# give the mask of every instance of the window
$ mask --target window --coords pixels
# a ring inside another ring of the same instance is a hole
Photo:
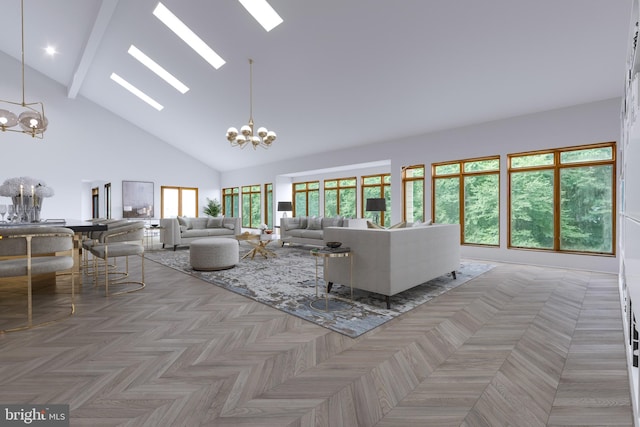
[[[273,184],[269,183],[264,185],[264,190],[265,198],[264,203],[265,207],[264,216],[264,222],[268,227],[269,229],[273,229]]]
[[[432,189],[433,193],[432,214],[435,223],[461,224],[462,244],[470,244],[499,246],[499,184],[500,160],[498,156],[475,159],[470,159],[436,164],[432,164]]]
[[[309,182],[293,183],[293,216],[319,216],[319,181]]]
[[[333,217],[339,215],[348,218],[356,218],[357,200],[356,202],[357,186],[357,182],[355,177],[350,178],[343,178],[324,181],[324,215],[327,217]]]
[[[362,217],[371,220],[375,220],[376,215],[380,215],[379,225],[380,224],[386,227],[390,226],[391,216],[391,174],[380,174],[382,175],[362,176],[362,202],[361,210],[363,213]],[[367,212],[365,208],[367,198],[384,198],[386,201],[386,211],[382,212]]]
[[[258,228],[261,224],[261,198],[260,185],[242,186],[242,226],[249,228]]]
[[[198,209],[198,188],[179,187],[163,186],[161,188],[161,204],[162,218],[176,217],[180,216],[197,217]]]
[[[615,246],[615,219],[614,215],[615,197],[615,142],[593,145],[515,154],[508,155],[509,170],[509,247],[567,252],[590,253],[613,255]]]
[[[402,174],[403,196],[403,202],[404,206],[403,215],[403,221],[411,222],[424,221],[424,186],[425,169],[424,165],[417,165],[403,168]]]
[[[223,198],[223,215],[227,217],[239,217],[239,187],[234,187],[232,188],[225,188],[222,190]]]

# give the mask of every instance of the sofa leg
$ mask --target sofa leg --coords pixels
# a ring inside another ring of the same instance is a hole
[[[457,279],[456,275],[456,271],[454,271],[456,270],[452,271],[452,275],[455,281],[456,278]]]
[[[328,282],[327,285],[327,293],[330,293],[331,290],[333,285],[333,282]]]
[[[162,249],[166,248],[165,247],[165,243],[162,243]]]
[[[386,296],[386,303],[387,309],[390,309],[390,296]]]
[[[174,245],[173,249],[175,252],[178,245]]]

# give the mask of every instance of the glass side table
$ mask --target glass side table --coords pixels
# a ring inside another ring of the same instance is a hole
[[[350,278],[349,284],[350,292],[350,301],[353,302],[353,288],[352,284],[353,280],[353,252],[350,250],[333,251],[326,249],[311,249],[310,254],[315,257],[315,282],[316,300],[311,302],[311,307],[318,310],[318,307],[314,306],[314,302],[322,301],[319,298],[318,286],[319,278],[318,272],[319,260],[322,259],[324,268],[328,270],[330,265],[329,261],[332,259],[343,258],[348,258],[350,265],[350,270],[349,274]],[[327,281],[325,281],[324,304],[324,311],[330,311],[329,306],[329,286]],[[341,299],[340,297],[336,296],[335,299]]]

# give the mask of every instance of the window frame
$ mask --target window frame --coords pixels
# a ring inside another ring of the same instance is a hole
[[[316,192],[318,196],[318,200],[319,202],[320,188],[320,180],[310,181],[296,182],[292,183],[292,196],[293,200],[292,202],[293,208],[292,215],[293,217],[300,216],[313,216],[309,212],[309,197],[310,193]],[[306,208],[304,213],[299,213],[296,201],[298,192],[299,194],[305,193],[305,202]],[[304,189],[297,189],[296,186],[304,186]],[[315,216],[319,215],[319,211],[320,207],[318,205],[318,211]],[[317,188],[310,188],[310,186],[317,186]]]
[[[240,201],[240,187],[228,187],[222,189],[222,212],[224,216],[229,217],[239,217]],[[227,197],[231,197],[231,207],[228,206]]]
[[[469,246],[490,247],[500,247],[501,231],[500,225],[501,221],[500,210],[501,212],[501,181],[500,177],[501,169],[501,159],[500,155],[486,156],[434,163],[431,164],[431,216],[434,223],[436,222],[436,180],[441,179],[458,178],[458,191],[460,238],[461,245]],[[465,241],[465,177],[476,176],[481,176],[484,175],[497,175],[498,179],[497,200],[497,210],[498,214],[497,223],[497,227],[498,235],[496,244],[468,242]],[[465,165],[485,161],[491,161],[497,159],[498,168],[491,170],[469,171],[465,170]],[[458,165],[458,172],[438,174],[436,170],[439,166]]]
[[[361,213],[362,218],[366,218],[372,220],[375,214],[368,215],[368,213],[365,208],[366,203],[365,194],[365,189],[369,189],[378,187],[380,191],[377,197],[386,199],[386,211],[380,212],[379,224],[386,226],[390,226],[391,212],[391,202],[392,198],[391,189],[391,173],[382,173],[384,174],[365,175],[361,176],[361,198],[360,202],[361,206]],[[379,181],[378,183],[368,184],[364,181],[378,177]]]
[[[353,190],[355,202],[354,211],[355,211],[354,215],[357,216],[358,193],[357,190],[357,177],[353,176],[354,177],[347,177],[332,179],[327,179],[323,181],[323,191],[325,203],[324,204],[324,216],[330,216],[327,212],[327,205],[326,201],[328,192],[336,192],[336,215],[342,215],[341,208],[341,204],[342,190]],[[353,185],[341,185],[341,181],[353,181]],[[332,183],[335,182],[336,184],[335,186],[327,188],[327,183]]]
[[[507,154],[507,175],[508,179],[507,200],[507,249],[524,250],[598,256],[616,256],[616,234],[617,226],[616,222],[617,184],[617,154],[616,141],[532,151]],[[562,193],[560,172],[564,169],[573,169],[582,167],[601,166],[611,166],[611,228],[611,244],[612,252],[584,251],[561,249],[561,191]],[[512,245],[512,219],[511,215],[512,201],[512,173],[538,171],[553,170],[553,248],[535,248]],[[591,160],[580,162],[573,161],[562,163],[561,158],[563,153],[601,148],[606,147],[611,148],[611,159],[605,160]],[[512,167],[514,158],[545,154],[554,156],[552,164],[523,167]]]
[[[402,215],[402,221],[408,221],[407,212],[409,207],[407,204],[408,199],[407,194],[407,184],[418,181],[422,181],[422,191],[423,195],[422,200],[420,200],[422,216],[419,220],[423,223],[425,216],[425,194],[424,194],[426,187],[425,183],[426,175],[426,169],[424,164],[408,166],[402,168],[402,202],[403,206]],[[422,169],[422,176],[407,177],[408,171],[419,170],[417,169]],[[415,206],[415,199],[410,208],[413,213]],[[415,217],[410,220],[415,223]]]
[[[264,186],[264,223],[268,226],[269,230],[274,228],[273,217],[273,183],[265,183]]]
[[[252,214],[254,209],[254,200],[257,199],[258,209],[261,213],[262,207],[262,199],[261,184],[255,184],[253,185],[246,185],[242,186],[240,191],[241,205],[241,209],[242,227],[245,228],[257,229],[260,227],[262,219],[262,215],[259,213],[257,218],[258,224],[254,224],[254,219]],[[244,210],[245,203],[245,196],[247,196],[249,202],[248,207],[249,211],[246,216]],[[257,198],[253,197],[257,194]],[[248,221],[244,222],[246,218]]]
[[[200,216],[199,215],[198,198],[199,198],[198,191],[198,187],[191,187],[169,186],[161,186],[160,190],[161,198],[161,209],[160,218],[164,218],[164,206],[165,208],[164,191],[168,189],[178,190],[178,216],[183,216],[183,203],[182,201],[183,191],[195,191],[195,209],[196,217]]]

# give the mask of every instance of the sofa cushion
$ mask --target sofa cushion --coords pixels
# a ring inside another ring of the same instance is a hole
[[[305,216],[301,216],[300,218],[299,216],[300,224],[299,228],[305,229],[308,228],[308,224],[310,217]]]
[[[223,224],[222,222],[223,227],[229,230],[234,230],[235,228],[235,226],[233,218],[223,218]]]
[[[309,217],[306,229],[309,230],[322,230],[322,217]]]
[[[321,230],[311,230],[307,229],[305,230],[300,230],[300,237],[305,238],[322,240],[323,238],[323,231]]]
[[[185,239],[189,238],[208,237],[231,235],[233,234],[231,231],[225,228],[206,228],[204,229],[193,229],[183,232],[181,237]]]
[[[304,230],[299,228],[295,228],[295,229],[289,229],[287,235],[293,237],[302,237],[302,232],[308,230]]]
[[[221,228],[223,225],[223,217],[211,217],[213,218],[208,218],[207,226],[205,227],[210,228]]]
[[[343,221],[342,217],[338,216],[337,217],[331,218],[322,218],[321,223],[321,228],[324,229],[327,227],[342,227],[343,225]]]
[[[192,226],[191,229],[201,230],[206,228],[209,218],[207,217],[200,217],[196,218],[192,218],[190,221]]]
[[[192,228],[191,220],[189,218],[185,217],[179,217],[178,215],[177,219],[180,226],[186,226],[188,230]]]
[[[298,229],[300,228],[300,218],[290,218],[286,220],[285,225],[285,230],[288,231]]]

